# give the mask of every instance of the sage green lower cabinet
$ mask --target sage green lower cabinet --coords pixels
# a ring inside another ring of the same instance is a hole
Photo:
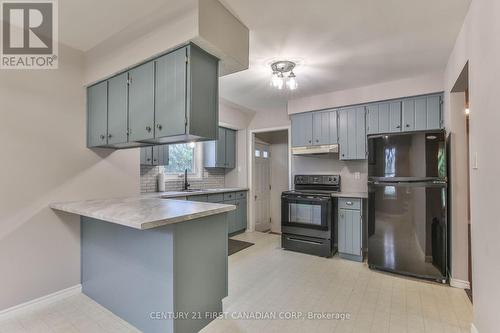
[[[362,262],[363,260],[363,217],[362,200],[358,198],[338,198],[338,248],[339,256],[346,259]]]
[[[245,231],[247,227],[247,191],[242,191],[240,192],[232,192],[224,193],[224,195],[218,194],[209,194],[207,200],[209,202],[216,202],[225,204],[236,205],[236,210],[227,213],[228,230],[228,234],[231,235]],[[216,201],[221,199],[223,201]]]
[[[205,168],[216,168],[233,169],[236,165],[236,131],[227,128],[219,127],[218,140],[203,142],[203,164]]]
[[[149,165],[153,166],[164,165],[169,165],[169,145],[156,145],[158,146],[141,147],[140,156],[140,165]]]

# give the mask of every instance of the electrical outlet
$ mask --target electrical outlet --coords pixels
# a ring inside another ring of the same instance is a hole
[[[472,160],[472,169],[477,170],[478,168],[478,153],[476,152],[474,152]]]

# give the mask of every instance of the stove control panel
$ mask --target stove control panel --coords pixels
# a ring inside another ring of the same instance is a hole
[[[340,175],[295,175],[294,180],[294,184],[299,185],[338,185],[340,182]]]

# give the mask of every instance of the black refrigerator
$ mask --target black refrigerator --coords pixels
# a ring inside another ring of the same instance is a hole
[[[446,135],[444,131],[428,131],[405,134],[373,135],[368,137],[368,187],[369,191],[368,238],[368,263],[370,268],[422,278],[435,280],[443,283],[447,281],[448,253],[447,192],[448,181],[447,172]]]

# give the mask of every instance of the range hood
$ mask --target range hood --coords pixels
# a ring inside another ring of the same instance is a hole
[[[295,155],[316,155],[329,154],[338,153],[339,151],[339,147],[336,143],[335,145],[324,145],[312,146],[296,147],[292,148],[292,154]]]

